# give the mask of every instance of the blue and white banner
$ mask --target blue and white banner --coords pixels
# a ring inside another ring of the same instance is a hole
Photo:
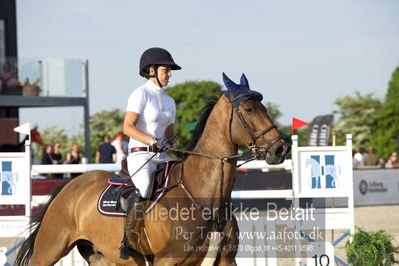
[[[0,204],[7,205],[26,204],[30,197],[29,192],[30,181],[29,168],[29,161],[26,157],[25,153],[0,153]]]
[[[302,197],[346,197],[352,194],[352,169],[350,152],[344,147],[324,147],[322,148],[298,147],[298,156],[297,183],[297,196]]]

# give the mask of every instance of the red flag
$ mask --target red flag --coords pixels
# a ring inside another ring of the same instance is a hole
[[[305,122],[295,118],[292,118],[292,136],[293,134],[295,129],[301,128],[302,127],[307,125],[309,124]]]

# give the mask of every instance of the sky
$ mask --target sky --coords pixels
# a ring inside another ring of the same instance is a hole
[[[337,0],[333,1],[319,0],[284,0],[280,1],[262,0],[239,1],[235,0],[184,0],[162,1],[102,0],[17,0],[18,53],[20,58],[44,58],[89,59],[90,113],[118,108],[124,110],[130,93],[146,81],[138,75],[138,63],[143,50],[156,46],[165,48],[171,52],[175,60],[184,69],[172,73],[171,85],[190,80],[212,80],[222,84],[221,72],[225,72],[233,80],[239,81],[241,74],[245,73],[252,89],[262,92],[265,100],[278,105],[283,114],[279,123],[290,124],[292,116],[308,122],[316,116],[330,113],[338,107],[334,105],[336,99],[358,91],[363,94],[371,93],[382,99],[385,95],[388,82],[394,69],[399,66],[399,0]],[[39,129],[54,125],[65,128],[68,134],[77,134],[83,121],[83,107],[66,108],[26,108],[21,110],[20,117],[21,123],[28,122],[39,125]]]

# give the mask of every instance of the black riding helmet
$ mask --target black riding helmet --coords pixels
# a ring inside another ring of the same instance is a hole
[[[149,68],[150,66],[154,66],[155,70],[157,70],[157,66],[162,65],[168,65],[170,66],[172,70],[179,70],[182,68],[174,62],[173,58],[170,53],[166,50],[162,48],[157,47],[153,47],[146,50],[142,55],[140,59],[140,63],[139,65],[140,73],[139,71],[140,76],[148,78],[153,77],[151,76],[145,72],[145,69]]]

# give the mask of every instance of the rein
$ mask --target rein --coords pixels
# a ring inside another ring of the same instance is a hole
[[[212,155],[200,153],[185,150],[170,148],[167,150],[184,153],[197,156],[207,157],[213,159],[218,159],[221,164],[221,174],[220,193],[220,197],[222,197],[223,188],[224,172],[224,163],[237,158],[243,158],[243,155],[235,155],[227,157],[220,157]],[[183,173],[184,169],[184,164],[182,164],[180,170],[179,179],[177,183],[166,187],[157,189],[157,192],[165,191],[165,193],[177,187],[181,187],[183,191],[186,195],[191,201],[197,210],[203,210],[205,209],[202,205],[197,202],[192,194],[189,189],[185,186],[183,177],[184,177]],[[220,205],[218,215],[215,217],[213,217],[213,221],[215,222],[217,231],[220,231],[225,221],[225,217],[223,217],[222,207],[223,205],[222,198],[220,198]],[[248,159],[245,163],[249,161]]]

